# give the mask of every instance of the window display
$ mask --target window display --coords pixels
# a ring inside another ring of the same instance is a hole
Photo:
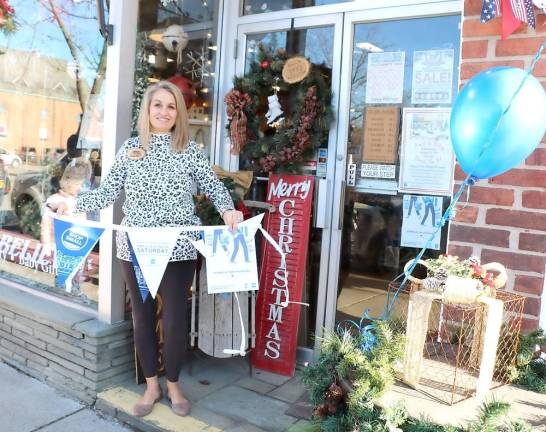
[[[216,54],[218,47],[216,28],[218,16],[218,2],[197,0],[174,0],[148,1],[140,0],[139,5],[138,30],[136,50],[135,79],[135,89],[133,99],[133,117],[132,128],[135,132],[141,98],[149,84],[162,80],[169,80],[182,90],[188,111],[190,127],[190,139],[194,140],[206,154],[210,154],[211,129],[214,100]]]
[[[106,67],[106,44],[99,32],[96,16],[96,4],[94,0],[82,0],[77,2],[24,0],[2,2],[11,8],[6,18],[0,25],[0,151],[0,276],[35,288],[52,292],[95,307],[98,299],[98,247],[89,257],[75,281],[76,288],[71,292],[55,288],[55,247],[51,240],[51,213],[47,211],[46,203],[58,199],[71,200],[80,192],[96,186],[100,180],[100,158],[102,147],[103,86]]]
[[[347,2],[351,0],[272,0],[268,1],[260,0],[244,0],[243,15],[249,15],[263,13],[293,9],[306,7],[325,5]]]

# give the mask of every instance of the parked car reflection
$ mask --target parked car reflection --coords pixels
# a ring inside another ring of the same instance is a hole
[[[0,160],[2,160],[3,165],[6,166],[17,167],[21,165],[22,161],[20,157],[16,154],[5,149],[0,147]]]

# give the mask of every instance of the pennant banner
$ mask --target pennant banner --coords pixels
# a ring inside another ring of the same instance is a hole
[[[239,350],[225,349],[225,353],[246,356],[245,346],[247,337],[238,298],[236,292],[243,291],[257,290],[259,286],[258,279],[256,254],[254,238],[258,228],[280,257],[280,274],[276,276],[282,281],[284,298],[277,306],[283,309],[292,304],[309,305],[291,299],[286,261],[286,256],[280,245],[262,228],[261,223],[264,215],[261,214],[239,224],[237,231],[233,232],[226,226],[151,227],[147,228],[133,227],[60,217],[56,216],[54,222],[58,255],[59,281],[66,282],[68,290],[80,264],[94,246],[105,229],[122,231],[126,233],[131,260],[143,302],[151,295],[154,299],[177,240],[185,232],[200,232],[203,239],[198,241],[182,236],[191,242],[207,260],[207,283],[210,294],[233,292],[237,301],[241,328],[241,345]]]
[[[168,263],[175,245],[181,232],[180,227],[142,228],[138,228],[132,227],[127,231],[127,235],[131,244],[135,258],[137,264],[140,269],[146,285],[152,297],[155,298]]]
[[[145,302],[147,298],[150,293],[143,274],[135,254],[134,249],[128,237],[127,238],[127,242],[133,268],[135,272],[135,275],[139,289],[143,302]]]
[[[262,214],[239,224],[237,232],[231,232],[227,226],[221,226],[208,229],[202,231],[202,239],[198,241],[191,242],[207,260],[207,267],[206,265],[208,293],[213,294],[254,290],[258,290],[258,279],[256,253],[254,238],[263,218]]]
[[[91,251],[104,231],[104,228],[87,226],[76,222],[72,222],[55,218],[54,221],[54,227],[56,246],[56,254],[55,259],[57,271],[57,284],[64,287],[67,292],[72,292],[72,282],[74,277],[87,256]]]

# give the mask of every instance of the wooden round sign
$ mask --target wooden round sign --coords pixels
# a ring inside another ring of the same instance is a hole
[[[282,76],[284,81],[290,84],[296,83],[301,81],[306,78],[309,73],[311,69],[311,64],[306,58],[302,57],[294,57],[287,60],[284,65],[282,71]]]

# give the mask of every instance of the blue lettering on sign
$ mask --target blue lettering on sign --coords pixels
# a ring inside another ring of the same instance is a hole
[[[87,245],[89,238],[86,232],[82,229],[76,227],[72,227],[67,229],[62,233],[61,238],[62,245],[69,251],[79,251],[83,249]]]

